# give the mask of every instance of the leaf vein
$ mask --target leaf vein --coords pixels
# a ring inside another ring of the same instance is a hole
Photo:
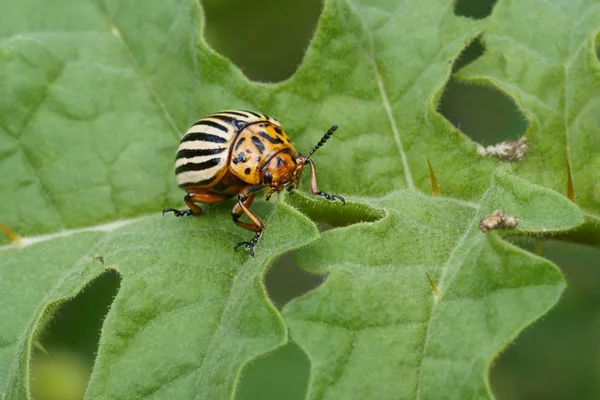
[[[112,25],[119,33],[119,37],[128,55],[129,55],[131,64],[142,81],[162,113],[167,123],[178,140],[181,138],[180,130],[163,102],[159,97],[157,92],[144,72],[137,60],[131,47],[125,38],[125,37],[114,21],[111,20],[110,16],[99,7],[98,8],[99,12],[106,22],[107,24],[107,28],[112,35],[115,36],[111,31],[110,26]]]
[[[347,4],[355,16],[359,21],[365,33],[369,40],[370,55],[373,67],[379,93],[380,93],[382,104],[386,112],[397,148],[402,161],[406,182],[409,189],[414,189],[415,187],[408,160],[408,158],[403,146],[401,137],[385,87],[381,73],[378,66],[374,40],[371,32],[364,22],[360,17],[360,13],[356,9],[350,0],[345,0]]]

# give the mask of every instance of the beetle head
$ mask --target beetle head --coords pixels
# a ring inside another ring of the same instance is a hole
[[[261,182],[265,185],[273,188],[266,196],[267,201],[273,193],[286,189],[290,190],[297,187],[304,167],[312,155],[317,150],[334,134],[338,127],[337,125],[333,125],[306,156],[299,153],[292,155],[289,150],[285,150],[277,154],[268,161],[263,167],[261,171]]]
[[[272,188],[276,191],[280,191],[286,188],[292,189],[297,186],[299,178],[296,173],[297,167],[297,161],[295,156],[287,152],[283,151],[274,156],[263,168],[261,172],[261,180],[263,184]]]

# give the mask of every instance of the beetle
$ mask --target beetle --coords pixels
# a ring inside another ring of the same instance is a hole
[[[266,187],[271,189],[266,196],[267,201],[273,193],[297,188],[304,167],[307,163],[311,169],[311,180],[310,187],[312,194],[324,197],[330,201],[340,200],[343,205],[346,201],[342,196],[319,191],[315,166],[310,157],[334,134],[339,126],[333,125],[306,156],[296,151],[291,141],[279,122],[269,116],[256,112],[237,110],[226,110],[209,115],[193,124],[182,138],[176,155],[175,170],[178,186],[187,192],[183,200],[189,209],[165,208],[163,214],[171,212],[176,216],[201,215],[203,210],[195,203],[211,204],[221,202],[237,195],[237,201],[231,212],[234,223],[243,228],[255,232],[253,239],[235,244],[234,249],[244,246],[251,256],[255,256],[254,249],[264,230],[264,222],[249,209],[257,193]],[[251,223],[240,221],[241,214],[246,214]]]

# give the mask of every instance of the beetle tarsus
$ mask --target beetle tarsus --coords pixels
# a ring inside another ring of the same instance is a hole
[[[269,201],[271,197],[274,193],[277,193],[277,190],[275,189],[271,189],[266,195],[266,201]]]
[[[250,255],[255,258],[254,248],[256,245],[261,236],[262,232],[256,232],[252,240],[248,242],[246,241],[239,242],[234,246],[234,250],[238,251],[237,250],[239,247],[244,246],[246,250],[248,250]]]
[[[189,216],[193,215],[193,214],[192,210],[188,209],[178,210],[179,209],[169,208],[165,208],[164,210],[163,208],[162,214],[165,215],[165,213],[172,212],[173,212],[174,216],[176,217],[185,216]]]
[[[334,201],[337,199],[341,201],[344,206],[345,204],[345,200],[343,196],[333,194],[332,196],[331,194],[321,191],[320,191],[316,194],[323,197],[330,201]]]

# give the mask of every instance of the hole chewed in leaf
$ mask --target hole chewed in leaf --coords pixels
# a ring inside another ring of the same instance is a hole
[[[326,202],[319,198],[315,198],[300,192],[293,192],[285,195],[286,202],[305,214],[316,223],[321,232],[338,227],[343,227],[364,222],[373,222],[383,217],[383,212],[365,205],[351,202],[343,206],[336,202]],[[264,278],[265,287],[272,302],[280,309],[289,301],[319,287],[328,277],[324,274],[311,274],[301,269],[296,263],[291,253],[287,253],[276,259]]]
[[[446,86],[438,104],[438,110],[449,122],[475,142],[485,146],[497,144],[506,141],[517,141],[523,137],[528,128],[528,123],[525,117],[516,104],[509,96],[486,82],[463,81],[452,77]],[[456,59],[452,67],[453,74],[482,56],[485,50],[481,37],[476,37],[461,53]]]
[[[300,400],[304,399],[309,380],[310,364],[306,355],[300,347],[294,342],[290,342],[270,353],[253,361],[244,367],[235,398],[237,400],[273,399]]]
[[[476,1],[462,0],[456,0],[454,7],[454,11],[455,15],[467,17],[475,19],[482,19],[488,17],[492,12],[497,0],[480,0]]]
[[[452,72],[454,73],[463,68],[477,59],[483,55],[485,48],[481,36],[478,36],[473,40],[463,49],[459,55],[454,61],[452,68]]]
[[[529,128],[525,118],[518,108],[515,102],[494,87],[487,85],[477,85],[452,79],[448,84],[440,101],[439,109],[441,114],[451,122],[455,127],[468,136],[475,142],[486,146],[502,142],[506,140],[519,140]]]
[[[304,398],[308,382],[310,364],[305,354],[293,341],[245,366],[242,375],[236,399],[273,398],[300,399]],[[286,201],[307,215],[323,230],[351,225],[356,223],[376,221],[384,215],[382,211],[354,203],[348,203],[344,206],[334,202],[325,202],[321,199],[316,199],[302,193],[286,194]],[[267,273],[264,279],[265,288],[272,302],[280,309],[291,300],[319,287],[328,277],[324,274],[311,274],[299,268],[290,252],[277,259]]]
[[[272,395],[275,390],[271,387],[274,382],[286,381],[289,371],[294,371],[293,383],[281,385],[281,389],[276,388],[277,395],[273,398],[302,399],[306,391],[310,366],[305,354],[293,343],[289,344],[246,366],[243,372],[243,378],[240,383],[240,389],[237,394],[236,399],[261,398],[266,398],[265,389]],[[362,222],[373,222],[384,216],[382,211],[371,208],[351,202],[344,206],[331,202],[324,202],[320,199],[314,199],[302,193],[293,192],[285,197],[288,203],[307,215],[323,230],[351,225]],[[327,275],[323,274],[311,274],[299,268],[291,254],[290,252],[278,258],[265,276],[264,283],[268,294],[272,302],[280,309],[291,300],[315,289],[325,282]],[[268,385],[262,381],[267,379]]]
[[[303,270],[298,266],[290,253],[288,253],[276,259],[264,278],[264,283],[269,297],[279,310],[291,300],[302,295],[311,290],[315,289],[325,281],[327,275],[321,275],[311,274]]]
[[[292,192],[291,195],[286,197],[286,201],[301,212],[305,214],[318,225],[320,230],[326,230],[332,227],[343,227],[364,222],[374,222],[380,219],[384,216],[384,212],[366,205],[352,202],[347,199],[346,204],[342,206],[339,202],[323,202],[323,200],[312,198],[307,195],[297,192]],[[317,201],[322,204],[316,205]]]
[[[322,0],[309,0],[300,2],[289,0],[280,1],[274,0],[264,1],[261,7],[252,2],[237,0],[220,1],[210,0],[203,0],[202,5],[205,10],[205,33],[207,42],[217,51],[227,57],[242,70],[249,79],[260,81],[273,82],[285,80],[293,74],[304,56],[304,51],[311,39],[322,8]]]
[[[108,269],[95,279],[78,294],[64,303],[56,306],[52,314],[43,319],[47,323],[38,329],[41,333],[38,339],[38,345],[32,356],[31,381],[33,397],[37,400],[60,399],[68,400],[72,399],[83,398],[83,392],[87,386],[87,382],[97,351],[103,321],[120,286],[121,276],[114,270]]]

